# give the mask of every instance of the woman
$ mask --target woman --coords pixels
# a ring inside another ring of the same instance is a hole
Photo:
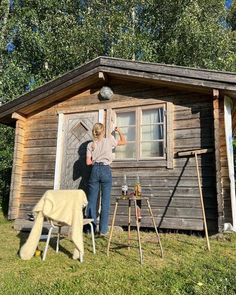
[[[115,130],[119,135],[119,140],[117,140],[111,135],[106,138],[104,125],[100,123],[96,123],[93,127],[92,131],[93,137],[93,141],[89,143],[87,148],[86,165],[92,165],[92,169],[88,185],[88,195],[87,218],[93,218],[94,222],[94,228],[96,229],[97,209],[97,205],[98,193],[101,186],[101,212],[100,217],[99,232],[101,236],[105,236],[107,234],[108,230],[109,210],[110,206],[110,196],[112,185],[112,177],[110,165],[112,161],[112,149],[119,145],[124,145],[126,142],[126,140],[120,129],[116,127]]]

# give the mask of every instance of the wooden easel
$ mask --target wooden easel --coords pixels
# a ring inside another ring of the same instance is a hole
[[[130,238],[131,226],[131,204],[133,201],[135,208],[135,216],[137,232],[137,236],[139,249],[140,259],[140,264],[143,264],[143,257],[141,244],[140,229],[140,223],[137,212],[138,212],[138,208],[137,201],[140,200],[146,201],[150,215],[151,218],[154,226],[159,246],[160,246],[161,258],[163,258],[163,251],[161,242],[156,223],[151,207],[149,200],[149,197],[146,197],[142,196],[142,198],[137,198],[133,196],[120,196],[122,197],[117,197],[116,200],[114,212],[113,214],[111,227],[109,237],[107,248],[107,256],[109,256],[109,253],[111,241],[112,238],[115,221],[118,205],[120,201],[127,201],[128,203],[128,250],[130,250],[130,244],[131,236]]]
[[[208,232],[206,218],[204,205],[203,198],[201,183],[199,170],[198,161],[198,155],[200,154],[204,154],[209,153],[213,151],[212,149],[198,149],[200,150],[195,150],[179,152],[176,154],[180,157],[189,156],[194,156],[195,158],[196,168],[197,172],[198,184],[199,189],[201,206],[203,218],[204,227],[207,243],[207,247],[210,252],[210,246]]]

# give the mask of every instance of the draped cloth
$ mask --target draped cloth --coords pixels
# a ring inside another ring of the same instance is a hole
[[[46,217],[54,221],[62,223],[71,226],[71,239],[75,245],[75,249],[73,255],[73,259],[78,259],[80,255],[78,254],[84,254],[83,236],[83,209],[87,204],[87,200],[86,195],[83,190],[79,189],[79,190],[47,190],[32,211],[37,215],[35,221],[29,236],[25,244],[21,247],[20,252],[20,258],[24,260],[28,260],[32,258],[38,245],[40,238],[43,226],[44,218]]]

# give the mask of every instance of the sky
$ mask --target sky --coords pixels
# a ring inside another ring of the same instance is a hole
[[[233,0],[226,0],[225,2],[225,6],[228,8],[230,8],[231,5]]]

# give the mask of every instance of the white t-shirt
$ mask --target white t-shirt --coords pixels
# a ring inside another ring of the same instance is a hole
[[[110,165],[112,162],[112,149],[118,145],[118,142],[112,135],[106,138],[105,137],[98,141],[94,141],[89,143],[87,147],[87,157],[92,158],[92,162],[93,164],[96,162],[100,163],[101,162],[106,165]]]

